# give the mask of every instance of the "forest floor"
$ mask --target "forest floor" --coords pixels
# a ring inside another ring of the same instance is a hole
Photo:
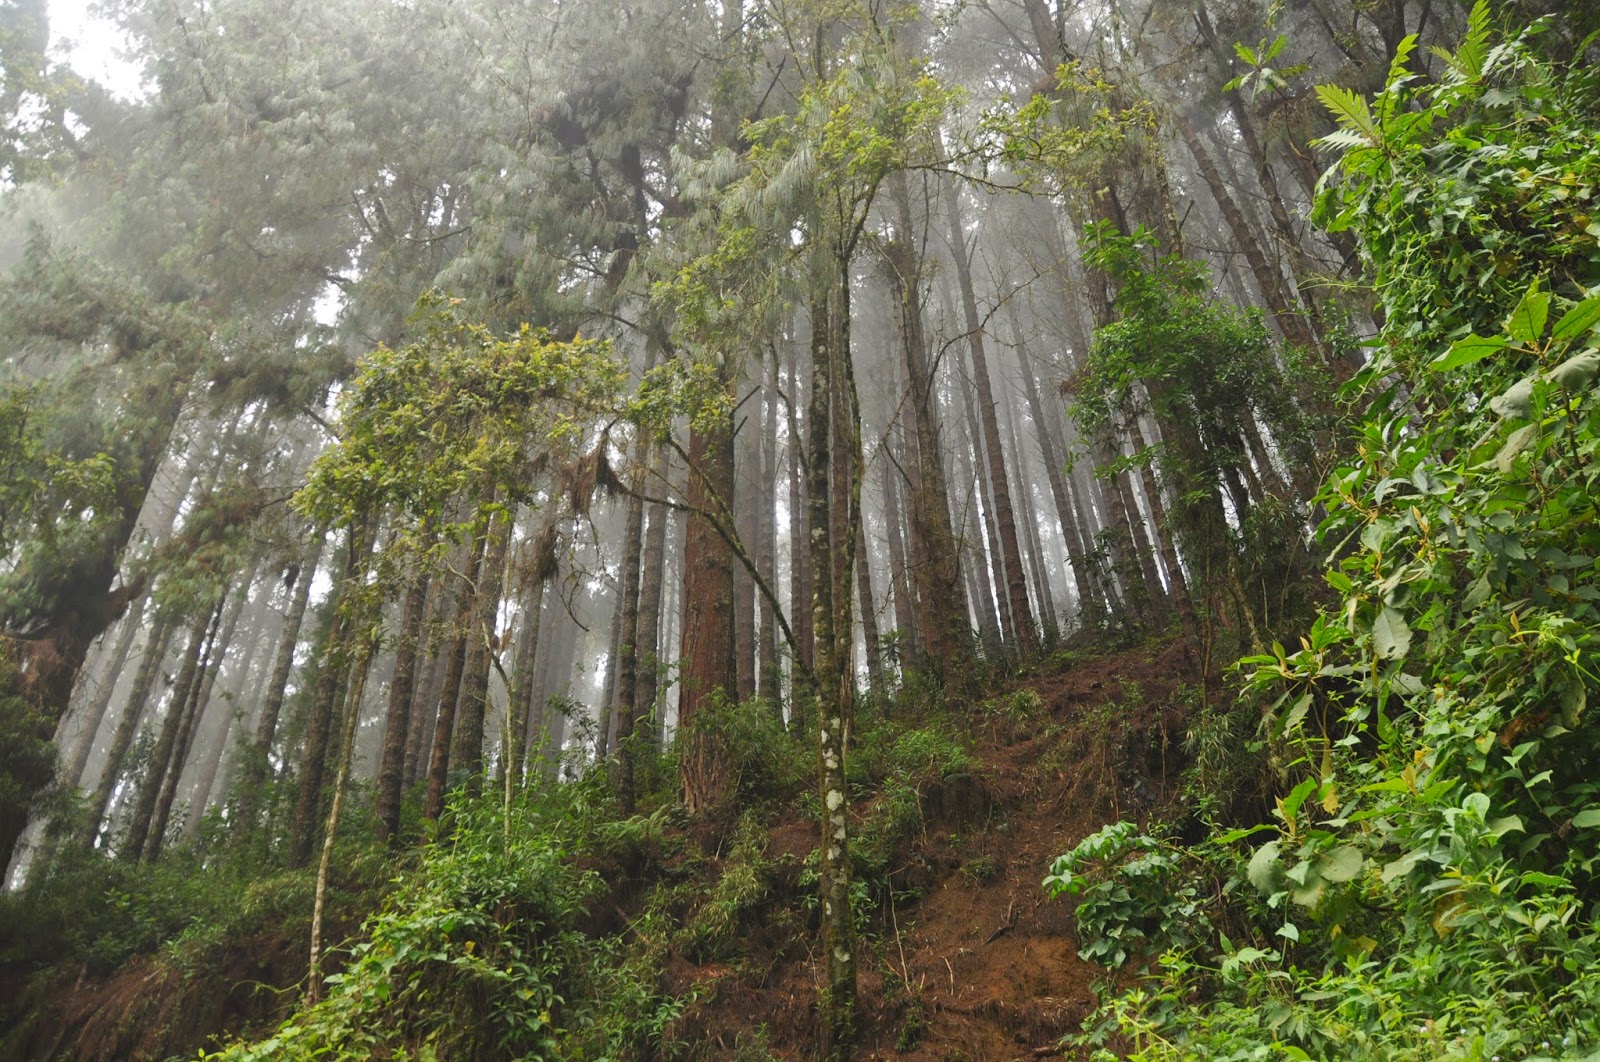
[[[1092,1011],[1103,969],[1078,959],[1070,901],[1048,899],[1040,884],[1052,859],[1107,823],[1158,815],[1177,795],[1188,706],[1182,695],[1188,657],[1182,644],[1165,642],[1083,659],[1013,680],[983,703],[973,722],[973,770],[918,783],[919,825],[895,845],[888,875],[890,903],[875,914],[860,944],[860,1061],[999,1062],[1061,1056],[1057,1043]],[[7,1041],[26,1058],[113,1062],[188,1057],[221,1034],[265,1028],[281,1014],[303,972],[303,934],[285,925],[284,932],[213,948],[206,970],[186,970],[166,957],[140,956],[107,977],[62,968],[43,982],[0,969],[0,995],[26,991],[33,1018],[24,1039]],[[669,1032],[697,1059],[808,1059],[812,1054],[819,969],[814,950],[816,912],[808,910],[799,871],[815,844],[816,824],[789,812],[771,826],[764,859],[775,871],[766,910],[744,927],[726,961],[697,963],[676,954],[667,965],[667,991],[694,999]],[[729,831],[704,822],[689,827],[701,873],[718,873]],[[620,923],[639,891],[620,886],[610,905]],[[359,917],[334,928],[335,938],[357,932]]]
[[[1033,711],[991,713],[980,729],[975,750],[980,766],[972,775],[923,789],[921,830],[898,851],[890,882],[906,898],[876,924],[861,954],[862,1062],[1001,1062],[1062,1057],[1056,1043],[1095,1009],[1095,987],[1107,971],[1078,959],[1070,901],[1049,899],[1040,884],[1051,861],[1097,830],[1124,817],[1144,821],[1177,797],[1187,707],[1179,688],[1188,667],[1182,645],[1165,643],[1092,659],[1061,673],[1026,677],[985,703],[1004,706],[1011,692],[1032,690],[1040,700]],[[712,1059],[809,1058],[820,966],[808,949],[778,944],[775,955],[763,956],[757,941],[733,971],[682,965],[675,970],[681,990],[698,982],[708,994],[686,1017],[685,1037]],[[775,828],[768,855],[805,854],[814,844],[815,825],[796,820]]]

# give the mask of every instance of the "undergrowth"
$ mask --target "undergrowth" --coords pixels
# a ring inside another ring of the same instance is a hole
[[[1403,43],[1386,87],[1371,103],[1339,88],[1318,91],[1341,127],[1323,143],[1346,151],[1318,207],[1325,224],[1358,232],[1387,321],[1368,365],[1346,391],[1366,408],[1352,456],[1324,481],[1320,542],[1334,558],[1324,577],[1337,597],[1291,645],[1244,657],[1242,703],[1203,710],[1190,734],[1191,797],[1210,835],[1193,845],[1127,822],[1105,829],[1056,861],[1046,886],[1077,897],[1083,957],[1137,974],[1128,990],[1110,990],[1076,1045],[1103,1059],[1600,1059],[1600,778],[1600,731],[1590,703],[1600,686],[1600,225],[1591,219],[1600,187],[1600,97],[1593,68],[1562,66],[1540,54],[1539,27],[1496,33],[1486,4],[1478,3],[1458,51],[1436,53],[1444,73],[1434,82],[1411,73],[1414,40]],[[1253,817],[1227,786],[1270,772],[1270,813]]]

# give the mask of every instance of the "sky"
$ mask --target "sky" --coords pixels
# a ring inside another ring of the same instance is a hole
[[[141,95],[141,80],[137,67],[123,59],[120,53],[125,41],[119,31],[106,20],[95,15],[94,10],[99,5],[93,0],[50,0],[48,8],[52,38],[51,55],[65,61],[79,75],[99,82],[119,97],[130,98]]]

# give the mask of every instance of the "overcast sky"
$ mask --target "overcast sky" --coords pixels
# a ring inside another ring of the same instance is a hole
[[[122,59],[118,53],[124,44],[123,38],[107,21],[92,14],[93,0],[49,0],[49,13],[53,56],[66,61],[80,76],[100,82],[118,96],[126,98],[140,94],[140,78],[136,67]]]

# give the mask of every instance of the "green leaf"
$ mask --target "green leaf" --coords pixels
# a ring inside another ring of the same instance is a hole
[[[1372,630],[1375,651],[1381,659],[1399,659],[1404,657],[1409,650],[1412,633],[1402,614],[1392,607],[1385,606],[1375,621]]]
[[[1509,832],[1526,832],[1525,827],[1520,817],[1516,815],[1507,815],[1509,816],[1498,817],[1488,822],[1489,830],[1494,837],[1498,838]]]
[[[1531,441],[1537,437],[1539,426],[1535,424],[1526,424],[1512,433],[1493,458],[1493,463],[1502,475],[1510,475],[1514,470],[1516,458],[1526,449]]]
[[[1478,361],[1506,348],[1510,344],[1504,336],[1485,337],[1473,334],[1456,341],[1447,352],[1430,361],[1427,368],[1437,371],[1449,371]]]
[[[1550,296],[1548,292],[1540,290],[1539,280],[1535,279],[1506,323],[1507,330],[1514,340],[1527,346],[1534,346],[1542,338],[1548,318]]]
[[[1281,872],[1278,863],[1280,845],[1279,841],[1272,841],[1260,846],[1252,857],[1248,866],[1247,875],[1250,882],[1264,895],[1269,896],[1277,891]]]
[[[1572,821],[1573,825],[1582,828],[1600,826],[1600,807],[1592,807],[1584,810],[1575,815]]]
[[[1336,883],[1351,880],[1359,874],[1364,863],[1364,858],[1359,850],[1351,846],[1341,846],[1326,853],[1319,858],[1317,864],[1318,873],[1328,881]]]
[[[1333,85],[1316,86],[1316,94],[1327,109],[1347,128],[1363,135],[1369,144],[1376,144],[1379,138],[1372,114],[1365,98],[1348,89]]]
[[[1490,401],[1490,409],[1503,418],[1512,419],[1528,418],[1532,410],[1532,393],[1535,379],[1527,377],[1513,385],[1500,395]]]
[[[1591,329],[1600,319],[1600,295],[1582,301],[1571,308],[1561,317],[1552,330],[1552,340],[1561,341],[1571,340]]]
[[[1568,359],[1547,373],[1545,377],[1570,392],[1578,392],[1587,387],[1600,373],[1600,352],[1590,348]]]

